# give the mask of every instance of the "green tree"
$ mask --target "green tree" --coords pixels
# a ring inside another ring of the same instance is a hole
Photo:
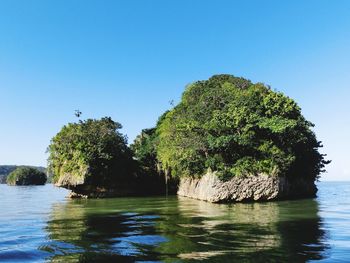
[[[132,154],[127,144],[127,138],[118,131],[123,127],[120,123],[113,121],[110,117],[106,117],[99,120],[90,119],[76,123],[70,123],[64,126],[58,134],[51,140],[51,144],[48,148],[49,155],[48,164],[48,170],[53,176],[53,182],[61,184],[64,186],[84,184],[98,187],[111,188],[122,181],[127,181],[133,174],[133,163]]]
[[[7,184],[10,185],[43,185],[47,182],[47,177],[45,173],[34,168],[30,167],[19,167],[16,169],[8,175],[7,180]]]
[[[325,165],[329,162],[324,159],[324,155],[319,153],[318,149],[322,146],[312,130],[313,125],[302,116],[300,107],[290,98],[279,92],[273,91],[268,87],[260,83],[254,84],[248,80],[228,75],[216,75],[205,81],[199,81],[188,86],[182,96],[181,102],[165,115],[163,120],[157,127],[156,132],[159,137],[156,151],[157,157],[164,170],[171,171],[172,176],[201,176],[209,169],[216,172],[224,178],[243,175],[266,174],[280,176],[302,177],[315,180],[324,169]]]
[[[157,122],[156,127],[142,130],[140,134],[136,137],[134,141],[131,145],[131,149],[133,152],[134,157],[138,162],[138,163],[147,173],[151,174],[158,173],[162,173],[161,164],[157,157],[157,150],[159,143],[159,133],[157,129],[164,120],[166,115],[169,112],[167,111],[160,116]]]
[[[151,128],[142,130],[141,134],[136,137],[131,147],[133,153],[138,165],[138,176],[146,177],[149,182],[153,180],[153,184],[160,184],[164,183],[165,189],[165,193],[172,192],[170,193],[175,193],[177,188],[177,180],[170,180],[167,170],[163,169],[161,163],[157,157],[157,150],[159,142],[159,134],[156,128]],[[161,124],[165,117],[167,113],[166,111],[158,120],[157,127]]]
[[[156,128],[151,128],[149,129],[143,129],[140,135],[137,136],[131,146],[131,149],[140,166],[145,170],[145,172],[151,175],[158,173],[158,169],[157,168],[158,164],[156,148],[158,144],[158,137],[156,133]]]

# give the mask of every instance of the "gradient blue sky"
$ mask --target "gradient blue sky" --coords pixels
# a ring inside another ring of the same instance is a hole
[[[159,115],[169,108],[169,100],[178,101],[185,85],[197,80],[206,79],[214,74],[227,73],[248,78],[255,82],[263,82],[295,99],[302,108],[305,116],[316,124],[315,131],[325,146],[323,150],[333,162],[328,168],[328,173],[322,176],[322,180],[350,180],[349,156],[350,142],[350,103],[350,1],[332,0],[303,1],[221,0],[146,1],[34,0],[0,0],[0,164],[22,164],[45,165],[47,156],[45,150],[51,139],[65,123],[75,121],[74,110],[81,109],[84,118],[96,118],[110,116],[124,125],[123,132],[127,134],[130,143],[142,129],[153,126]]]

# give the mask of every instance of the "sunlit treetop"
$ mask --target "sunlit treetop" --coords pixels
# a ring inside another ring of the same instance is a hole
[[[273,91],[270,87],[260,83],[255,84],[248,80],[230,75],[215,75],[208,80],[195,82],[187,87],[182,96],[180,103],[167,113],[158,126],[156,131],[159,137],[159,142],[157,146],[157,157],[164,170],[170,171],[173,176],[201,176],[209,170],[218,172],[221,177],[226,178],[234,176],[264,174],[275,176],[289,176],[316,179],[328,162],[318,150],[322,146],[312,130],[313,124],[304,118],[299,107],[295,101],[280,92]]]

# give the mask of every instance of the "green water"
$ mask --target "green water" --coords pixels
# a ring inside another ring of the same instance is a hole
[[[66,191],[49,186],[25,187],[24,188],[0,186],[0,204],[4,214],[0,215],[0,261],[7,262],[136,262],[300,262],[321,260],[327,262],[350,262],[350,220],[349,183],[323,183],[319,185],[320,190],[318,199],[261,203],[219,205],[185,198],[169,197],[100,199],[96,200],[68,200],[64,198]]]

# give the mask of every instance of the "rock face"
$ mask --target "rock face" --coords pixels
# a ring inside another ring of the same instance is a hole
[[[145,177],[139,176],[141,177],[134,178],[134,177],[127,181],[121,181],[116,185],[108,187],[97,186],[92,184],[85,176],[78,177],[67,174],[63,175],[65,176],[61,176],[57,183],[56,182],[54,186],[63,187],[72,191],[69,195],[70,198],[106,198],[115,197],[138,196],[143,196],[162,195],[166,193],[166,187],[164,177],[156,176],[151,177],[149,176]],[[177,181],[169,181],[168,184],[168,194],[175,194],[177,189]]]
[[[224,202],[255,201],[263,201],[281,199],[286,199],[314,197],[316,195],[317,189],[313,181],[308,181],[299,179],[291,181],[291,180],[284,177],[280,177],[264,175],[241,177],[234,177],[227,181],[222,181],[213,173],[208,173],[201,178],[181,178],[177,194],[183,196],[206,201],[215,203]]]

